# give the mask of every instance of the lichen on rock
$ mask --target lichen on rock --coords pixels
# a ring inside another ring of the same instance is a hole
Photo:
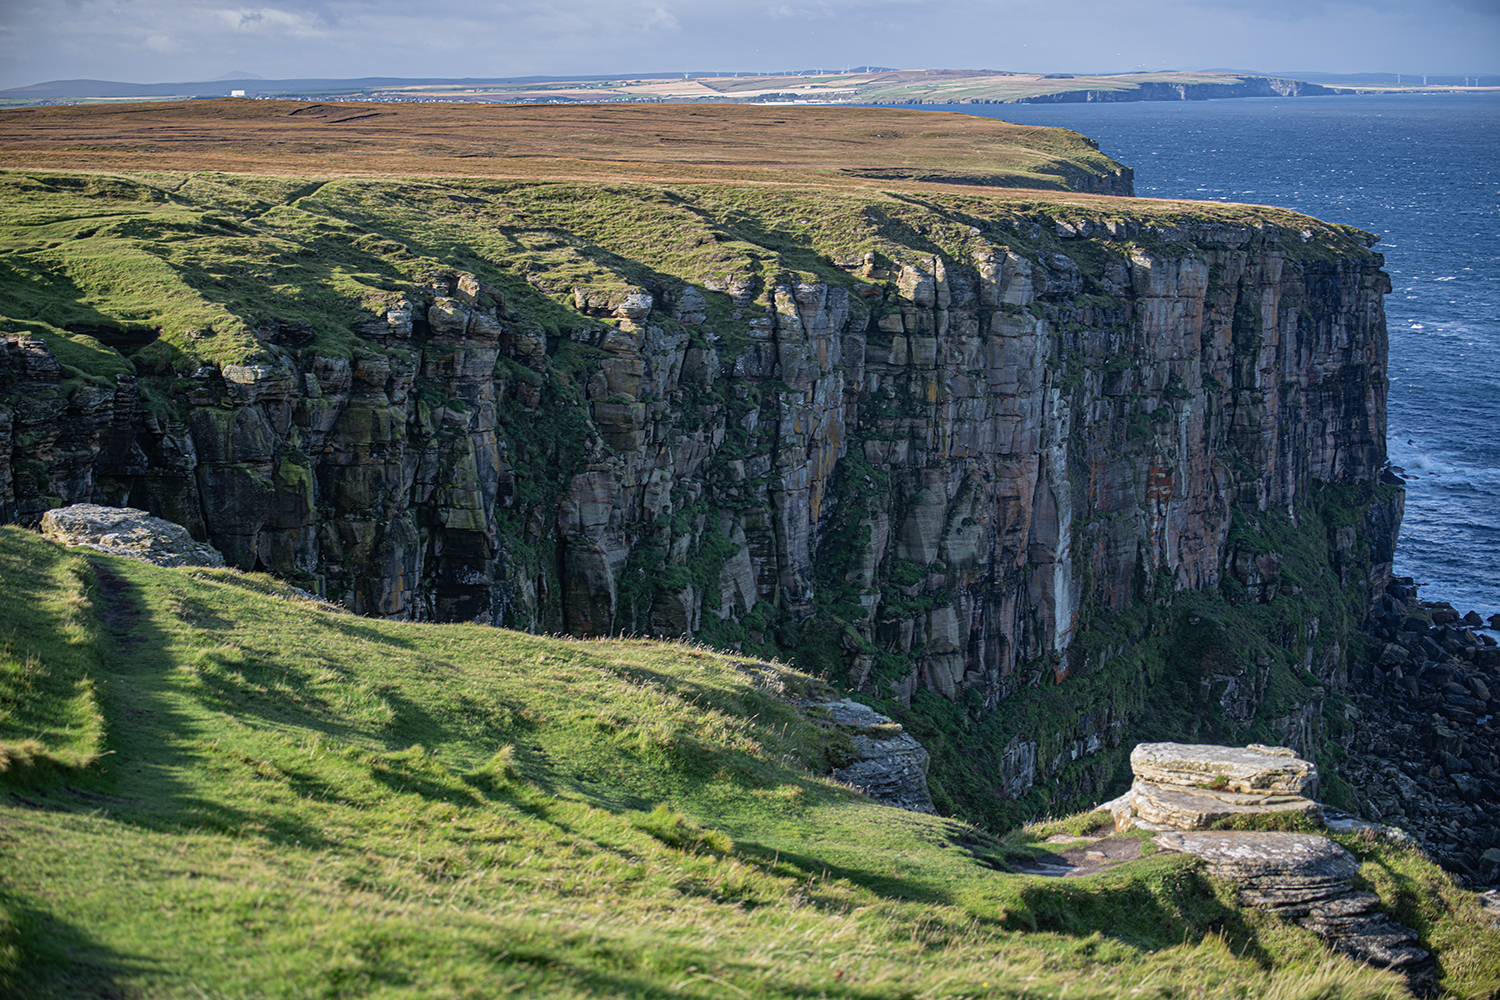
[[[69,546],[81,546],[112,555],[118,555],[166,567],[191,566],[223,567],[225,562],[222,555],[209,545],[195,541],[183,527],[137,509],[100,506],[95,504],[75,504],[47,511],[43,516],[40,525],[43,536]]]

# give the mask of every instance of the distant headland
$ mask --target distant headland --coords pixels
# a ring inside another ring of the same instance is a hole
[[[1240,72],[1143,72],[1124,74],[1042,74],[993,70],[939,69],[902,70],[864,65],[856,68],[742,72],[724,71],[674,71],[622,76],[541,76],[449,79],[380,77],[353,79],[300,79],[222,78],[213,81],[147,84],[92,80],[53,81],[0,91],[0,106],[227,97],[514,103],[681,102],[722,103],[945,104],[982,103],[1072,103],[1201,100],[1247,97],[1288,97],[1380,92],[1488,90],[1482,78],[1408,78],[1389,73],[1335,78],[1311,73],[1301,76],[1326,78],[1324,84],[1301,78]]]

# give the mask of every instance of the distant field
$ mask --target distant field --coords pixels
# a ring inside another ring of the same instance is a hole
[[[728,102],[890,104],[1094,100],[1172,100],[1277,95],[1422,90],[1480,90],[1478,78],[1459,87],[1452,78],[1432,86],[1376,77],[1328,78],[1320,84],[1294,79],[1228,72],[1159,72],[1116,74],[1041,74],[990,69],[888,69],[863,67],[855,70],[683,73],[636,77],[549,77],[469,79],[416,78],[230,80],[145,84],[84,80],[51,81],[0,91],[0,108],[66,101],[85,103],[246,96],[253,98],[290,99],[519,103],[632,102]]]
[[[97,170],[154,169],[328,175],[399,175],[593,179],[754,180],[825,184],[840,178],[939,179],[996,186],[1068,190],[1091,178],[1108,180],[1123,168],[1076,133],[956,114],[875,108],[647,105],[541,105],[220,100],[33,108],[0,112],[0,167]]]

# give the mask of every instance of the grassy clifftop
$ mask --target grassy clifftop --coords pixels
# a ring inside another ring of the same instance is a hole
[[[1312,935],[1247,910],[1182,857],[1157,855],[1082,879],[1050,880],[1006,872],[1047,827],[996,840],[954,821],[881,808],[822,777],[841,744],[792,703],[818,683],[777,664],[753,663],[674,643],[563,640],[471,626],[386,623],[342,614],[266,578],[219,570],[166,570],[107,557],[82,558],[16,528],[0,530],[0,745],[30,744],[24,761],[9,753],[0,781],[0,990],[11,996],[294,997],[632,996],[879,997],[1401,996],[1399,980],[1331,956]],[[1488,995],[1495,987],[1494,936],[1474,927],[1474,903],[1419,857],[1351,840],[1368,873],[1442,957],[1447,983],[1458,995]]]
[[[631,285],[667,290],[685,283],[704,288],[724,353],[735,349],[731,296],[717,289],[743,285],[765,306],[776,283],[809,279],[847,287],[861,300],[874,284],[853,274],[866,258],[930,264],[932,255],[964,260],[998,235],[1013,249],[1032,256],[1068,249],[1057,236],[1057,222],[1131,223],[1143,248],[1171,237],[1178,225],[1281,227],[1285,254],[1294,259],[1362,253],[1361,233],[1279,209],[890,181],[843,179],[823,184],[613,182],[553,180],[314,178],[214,173],[72,174],[14,171],[0,173],[0,320],[45,334],[62,362],[90,374],[111,375],[132,365],[87,332],[111,331],[145,374],[193,370],[200,362],[236,363],[261,354],[256,325],[305,321],[318,338],[310,349],[336,356],[367,349],[350,328],[416,290],[435,271],[456,268],[474,273],[504,291],[517,316],[553,336],[586,322],[575,309],[576,287],[607,294]]]

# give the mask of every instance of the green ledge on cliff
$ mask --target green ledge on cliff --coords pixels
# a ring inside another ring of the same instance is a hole
[[[1176,969],[1174,982],[1252,973],[1266,993],[1325,951],[1316,936],[1256,922],[1183,862],[1156,861],[1100,892],[1000,878],[1033,833],[995,838],[1029,820],[1084,811],[1129,785],[1131,747],[1170,740],[1284,746],[1320,767],[1327,805],[1358,804],[1336,767],[1359,625],[1387,583],[1403,497],[1385,468],[1385,275],[1369,234],[1268,207],[1145,201],[1066,189],[1120,190],[1129,173],[1072,132],[970,124],[964,115],[818,110],[869,158],[842,162],[775,109],[558,110],[530,108],[510,134],[503,119],[330,119],[327,106],[207,103],[150,109],[45,109],[28,130],[0,120],[0,205],[0,519],[30,526],[71,503],[133,508],[178,524],[230,568],[156,569],[99,555],[90,566],[18,531],[6,534],[8,607],[55,606],[52,639],[12,640],[15,718],[0,735],[37,783],[27,851],[58,845],[48,864],[118,834],[73,890],[121,907],[103,888],[131,850],[163,867],[175,838],[202,837],[206,872],[245,888],[264,867],[293,919],[273,933],[248,894],[219,929],[246,964],[257,935],[330,935],[307,989],[356,993],[418,975],[360,914],[409,904],[414,935],[444,891],[463,894],[460,937],[498,920],[512,936],[472,962],[586,993],[711,990],[720,979],[751,995],[797,995],[884,968],[865,995],[978,992],[947,958],[894,971],[871,936],[823,975],[799,957],[773,989],[664,917],[627,934],[612,914],[662,914],[666,891],[715,915],[799,911],[763,958],[838,937],[825,918],[972,960],[1009,951],[1017,927],[1061,934],[1057,951],[1017,951],[1028,976],[1098,948],[1096,994],[1116,995],[1106,968]],[[1350,841],[1346,848],[1426,885],[1399,914],[1455,990],[1493,989],[1494,966],[1462,949],[1478,904],[1406,848]],[[105,911],[58,916],[28,880],[0,945],[30,950],[46,927],[82,948]],[[173,933],[150,942],[112,937],[103,964],[134,985]],[[890,783],[939,813],[892,812],[852,793]],[[1352,990],[1403,990],[1397,980],[1338,964],[1325,973]],[[343,901],[326,927],[295,888],[304,876]],[[164,913],[210,905],[175,880],[155,898]],[[941,931],[915,931],[915,904],[945,907]],[[558,952],[563,911],[593,913]],[[639,909],[598,902],[640,883]],[[616,935],[607,958],[588,958],[594,933]],[[529,853],[549,875],[512,877]]]

